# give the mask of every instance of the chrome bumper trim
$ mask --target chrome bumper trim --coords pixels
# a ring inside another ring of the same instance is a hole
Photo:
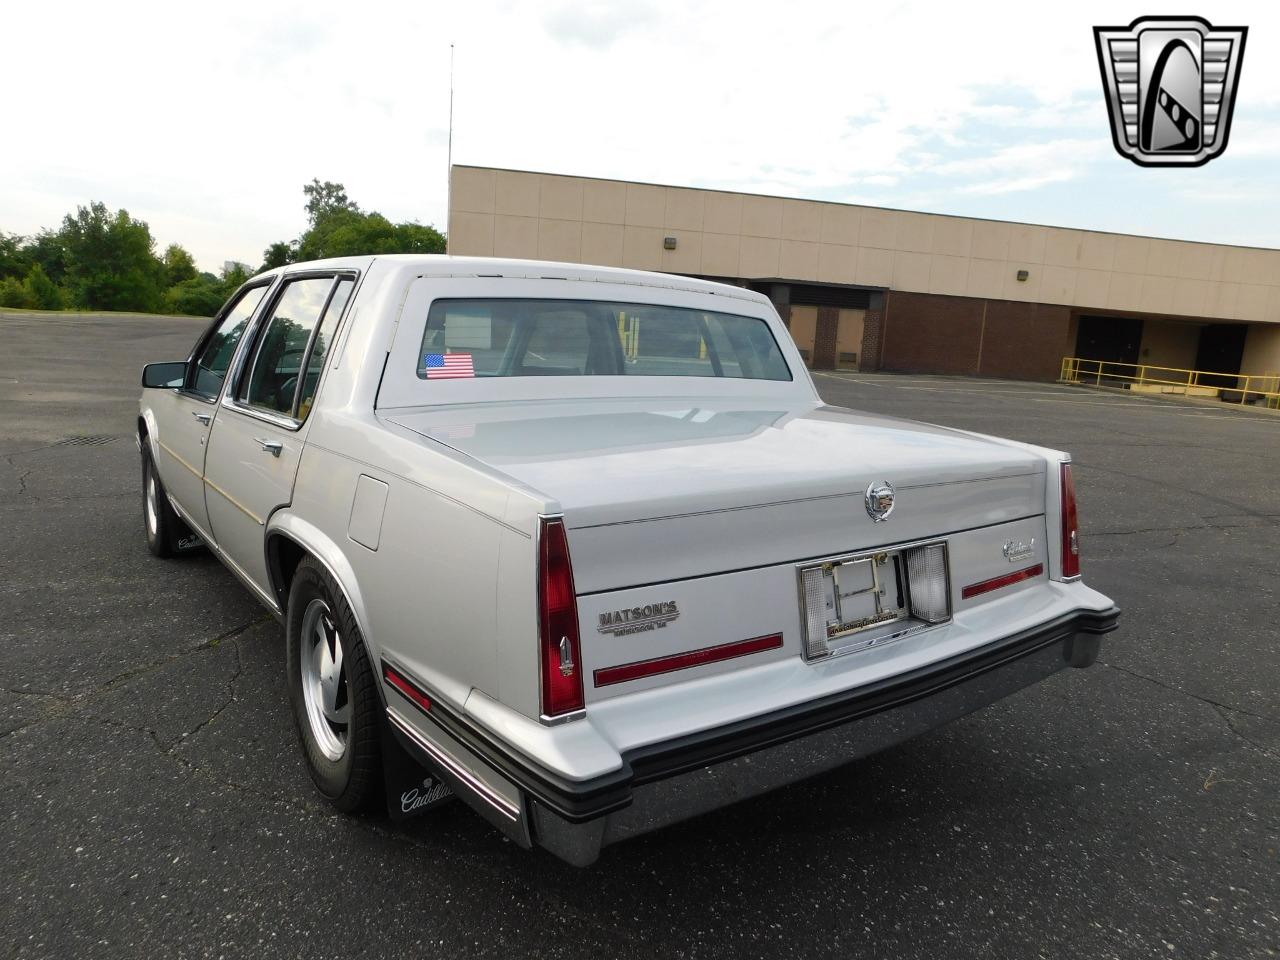
[[[1097,658],[1102,634],[1114,627],[1117,611],[1110,611],[1096,628],[1084,623],[1057,624],[1029,636],[1023,650],[952,682],[920,689],[917,696],[906,696],[877,709],[753,749],[722,752],[723,760],[687,764],[666,776],[645,777],[638,757],[629,805],[586,822],[570,823],[534,798],[530,800],[535,842],[573,865],[585,866],[595,861],[603,847],[826,772],[898,744],[978,710],[1067,667],[1087,667]]]

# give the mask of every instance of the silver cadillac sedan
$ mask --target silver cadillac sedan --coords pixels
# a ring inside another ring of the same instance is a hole
[[[415,815],[456,796],[523,847],[541,846],[572,864],[589,865],[607,845],[831,769],[957,718],[1065,668],[1091,665],[1120,611],[1082,581],[1071,457],[1059,451],[828,406],[819,397],[787,329],[766,297],[737,287],[651,273],[545,262],[393,255],[296,264],[255,277],[231,298],[185,360],[147,365],[137,423],[147,544],[160,557],[208,548],[284,623],[287,684],[302,751],[317,789],[342,812],[384,800],[393,817]]]

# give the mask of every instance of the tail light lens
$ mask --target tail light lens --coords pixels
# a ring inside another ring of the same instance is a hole
[[[541,703],[543,717],[552,718],[583,709],[584,701],[576,599],[565,528],[562,520],[543,520],[540,533],[538,579],[538,592],[542,680]]]
[[[1062,463],[1061,468],[1061,517],[1062,521],[1061,536],[1061,565],[1063,579],[1080,577],[1079,537],[1077,508],[1071,463]]]

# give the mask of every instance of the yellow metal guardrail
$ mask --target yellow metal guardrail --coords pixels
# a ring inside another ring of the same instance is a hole
[[[1067,357],[1062,362],[1060,378],[1061,382],[1100,386],[1126,385],[1135,392],[1211,397],[1220,396],[1223,391],[1238,392],[1247,400],[1261,398],[1270,408],[1280,408],[1280,374],[1272,373],[1257,375],[1234,374],[1157,366],[1149,364],[1135,364]]]

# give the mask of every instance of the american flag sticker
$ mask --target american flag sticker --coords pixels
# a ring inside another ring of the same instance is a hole
[[[468,353],[428,353],[423,356],[423,365],[427,379],[447,379],[474,378],[475,374],[472,356]]]

